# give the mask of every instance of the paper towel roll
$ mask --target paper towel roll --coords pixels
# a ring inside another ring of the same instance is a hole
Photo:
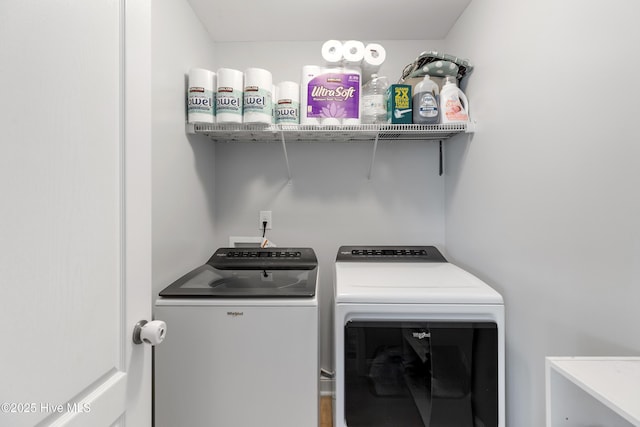
[[[300,90],[299,86],[296,82],[290,81],[284,81],[277,84],[278,100],[288,98],[293,100],[299,103],[300,97]]]
[[[371,79],[371,75],[378,73],[380,66],[386,61],[386,51],[382,45],[375,43],[370,43],[365,47],[364,56],[362,61],[363,83],[367,82]]]
[[[198,68],[193,68],[189,70],[189,78],[187,100],[188,123],[215,123],[215,73],[209,70]]]
[[[364,44],[360,41],[354,40],[348,40],[343,45],[343,50],[342,55],[346,64],[349,64],[353,66],[360,66],[362,61],[364,57],[365,48]]]
[[[315,125],[319,124],[319,120],[316,118],[311,118],[307,117],[308,107],[308,83],[314,78],[322,73],[322,67],[315,65],[306,65],[302,67],[302,72],[300,86],[300,124],[309,125]]]
[[[332,66],[340,64],[343,59],[343,44],[338,40],[327,40],[323,45],[321,50],[322,56],[325,61],[327,65]]]
[[[217,70],[217,81],[216,118],[218,123],[242,123],[243,91],[243,74],[240,70],[222,68]]]
[[[278,90],[276,85],[272,83],[272,118],[271,123],[274,124],[276,123],[276,106],[278,98]]]
[[[277,94],[276,115],[276,124],[298,124],[300,117],[300,86],[295,82],[289,81],[279,82],[276,89]]]
[[[243,119],[244,123],[257,123],[270,124],[272,121],[272,74],[267,70],[259,68],[247,68],[244,73],[244,88]]]
[[[212,71],[213,85],[212,83],[213,93],[213,108],[214,124],[217,120],[217,113],[216,109],[217,101],[217,74],[213,72]]]

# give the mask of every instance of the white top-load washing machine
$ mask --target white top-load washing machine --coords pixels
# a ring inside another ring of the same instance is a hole
[[[155,427],[242,427],[267,426],[290,427],[317,427],[319,422],[319,359],[318,306],[316,292],[318,265],[314,250],[307,248],[222,248],[217,250],[207,263],[187,274],[163,290],[156,302],[155,317],[166,321],[168,333],[162,345],[155,347],[154,361],[155,381]]]
[[[335,371],[336,390],[334,410],[334,427],[505,427],[504,362],[505,356],[504,307],[501,295],[476,277],[447,261],[434,246],[342,246],[338,252],[335,265]]]

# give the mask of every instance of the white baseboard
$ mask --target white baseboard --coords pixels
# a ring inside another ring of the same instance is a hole
[[[320,395],[323,396],[331,396],[333,397],[335,393],[335,380],[333,379],[325,378],[321,378],[320,381]]]

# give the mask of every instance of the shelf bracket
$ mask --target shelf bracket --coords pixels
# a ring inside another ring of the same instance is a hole
[[[369,170],[368,175],[368,180],[371,180],[373,173],[373,171],[375,160],[378,142],[379,140],[379,131],[376,135],[374,143],[373,152],[372,156]]]
[[[443,143],[441,139],[439,142],[439,176],[442,176],[444,171],[443,170]]]
[[[289,161],[287,152],[285,139],[284,132],[280,130],[282,146],[284,155],[285,163],[286,163],[287,175],[288,184],[290,184],[292,179]]]

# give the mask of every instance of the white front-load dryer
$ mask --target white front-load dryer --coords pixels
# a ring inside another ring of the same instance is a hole
[[[434,246],[391,247],[387,246],[344,246],[339,249],[335,265],[335,378],[334,427],[505,427],[505,358],[504,305],[501,295],[476,277],[447,261]]]

